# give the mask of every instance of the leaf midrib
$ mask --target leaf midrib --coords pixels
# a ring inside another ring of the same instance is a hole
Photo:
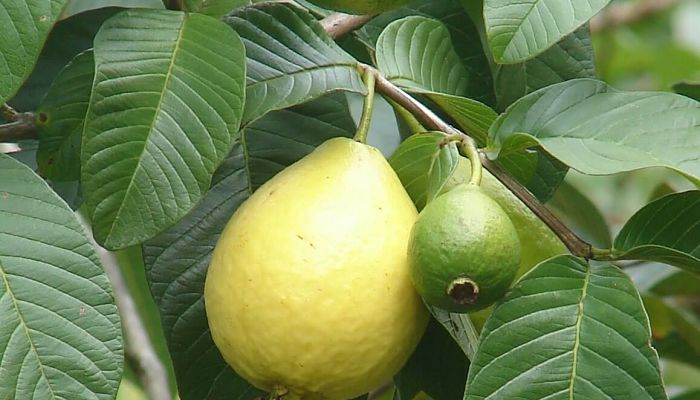
[[[578,353],[580,346],[581,323],[582,323],[584,312],[584,302],[586,297],[591,275],[591,268],[587,266],[586,273],[581,295],[578,304],[578,308],[577,319],[575,327],[575,338],[574,345],[572,350],[573,354],[572,370],[569,388],[569,399],[574,400],[574,387],[577,371]]]
[[[4,285],[10,297],[14,307],[20,320],[20,323],[26,335],[31,350],[36,356],[42,378],[47,382],[47,385],[51,394],[51,398],[57,398],[55,394],[48,378],[44,370],[44,366],[41,360],[41,358],[34,344],[25,319],[22,314],[19,308],[18,302],[10,286],[8,278],[2,263],[0,263],[0,274],[2,277]]]
[[[115,218],[111,222],[109,228],[109,233],[105,238],[105,243],[109,243],[113,233],[115,225],[119,219],[127,198],[130,194],[134,183],[137,172],[141,166],[143,158],[146,152],[146,146],[150,138],[154,131],[154,126],[161,109],[166,91],[173,75],[173,70],[177,56],[182,49],[181,44],[182,39],[189,18],[188,14],[184,13],[181,26],[174,44],[174,48],[163,85],[156,108],[154,111],[147,135],[144,141],[144,145],[137,162],[135,170],[131,176],[123,197],[115,214]]]

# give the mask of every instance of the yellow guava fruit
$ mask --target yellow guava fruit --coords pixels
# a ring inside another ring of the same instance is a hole
[[[363,14],[370,15],[379,13],[402,7],[410,2],[410,0],[307,0],[311,3],[329,9],[354,14]]]
[[[411,228],[417,216],[416,209],[394,172],[378,150],[346,138],[336,138],[327,141],[310,154],[277,175],[262,186],[235,212],[217,243],[207,275],[204,293],[205,306],[213,339],[225,359],[238,374],[259,388],[280,394],[287,393],[286,399],[344,400],[356,397],[390,380],[409,358],[424,332],[429,316],[423,303],[411,284],[407,262],[407,245]]]

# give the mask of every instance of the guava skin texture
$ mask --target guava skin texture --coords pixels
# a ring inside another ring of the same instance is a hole
[[[519,238],[514,226],[503,209],[480,188],[470,184],[462,184],[436,198],[422,210],[413,228],[409,245],[409,260],[412,280],[417,290],[428,304],[456,313],[473,312],[487,307],[502,297],[510,287],[517,273],[521,255]]]
[[[309,0],[309,2],[319,6],[325,8],[346,13],[355,14],[368,15],[375,14],[399,8],[409,3],[411,0]]]
[[[288,393],[284,400],[347,400],[367,392],[390,380],[405,363],[417,345],[427,325],[429,313],[411,283],[407,257],[408,238],[417,214],[415,207],[388,163],[376,149],[346,138],[328,140],[306,157],[284,170],[258,189],[235,213],[227,225],[216,246],[205,283],[204,300],[213,339],[225,359],[238,374],[260,389]]]

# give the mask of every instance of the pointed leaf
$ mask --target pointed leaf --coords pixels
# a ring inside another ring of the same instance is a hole
[[[95,250],[73,212],[50,188],[47,184],[26,166],[8,156],[0,154],[0,399],[74,399],[78,397],[96,399],[114,399],[120,382],[123,356],[120,323],[110,284],[101,266]]]
[[[658,92],[626,92],[618,91],[599,81],[588,79],[578,79],[553,85],[530,94],[519,100],[497,119],[490,131],[489,147],[498,158],[524,148],[540,145],[549,153],[567,165],[585,174],[598,175],[612,174],[650,167],[668,167],[683,173],[695,181],[700,183],[700,153],[696,150],[700,145],[700,126],[696,123],[700,116],[700,103],[680,95]]]
[[[615,250],[620,254],[615,258],[624,260],[637,259],[661,262],[685,269],[696,274],[700,274],[700,191],[695,190],[668,195],[654,201],[637,212],[625,225],[615,240]]]
[[[496,117],[496,113],[487,106],[475,100],[464,98],[468,93],[470,76],[453,47],[447,27],[437,20],[419,16],[411,16],[391,23],[384,30],[377,41],[376,54],[378,69],[392,82],[410,91],[423,94],[435,102],[479,142],[485,144],[489,127]]]
[[[419,211],[440,192],[456,167],[458,160],[458,153],[454,145],[440,146],[445,137],[443,133],[435,132],[429,132],[411,136],[403,142],[389,159],[389,163],[397,174]]]
[[[510,64],[524,61],[537,55],[549,48],[561,39],[575,30],[586,22],[608,4],[610,0],[582,0],[572,1],[550,0],[526,0],[518,2],[513,2],[509,0],[484,0],[484,17],[489,44],[496,62],[502,64]]]
[[[32,71],[50,30],[53,26],[67,0],[4,0],[0,5],[0,37],[4,38],[0,42],[0,104],[4,103],[14,95]]]
[[[232,153],[217,171],[212,188],[198,205],[176,225],[144,244],[144,256],[151,290],[160,310],[164,328],[176,372],[180,395],[183,400],[235,399],[250,400],[260,393],[234,374],[225,362],[212,341],[209,331],[202,298],[206,273],[213,249],[224,226],[238,206],[249,197],[252,191],[282,169],[309,153],[317,145],[333,136],[353,136],[355,129],[345,97],[333,95],[287,110],[273,112],[251,125],[243,135],[244,140],[236,144]]]
[[[84,121],[90,97],[94,75],[94,59],[93,52],[89,50],[78,55],[60,72],[38,109],[37,127],[39,136],[39,148],[37,152],[37,161],[41,175],[47,178],[57,181],[71,181],[80,179],[80,150]]]
[[[338,46],[329,36],[311,14],[291,4],[264,3],[239,10],[225,19],[240,35],[246,45],[248,70],[247,95],[243,124],[246,125],[270,111],[282,109],[314,99],[326,93],[339,90],[345,90],[364,94],[366,90],[363,85],[358,72],[359,63]]]
[[[168,11],[144,10],[129,10],[116,15],[103,25],[95,40],[96,73],[92,96],[87,114],[82,145],[82,179],[88,212],[92,220],[96,239],[107,248],[118,249],[142,242],[170,226],[193,207],[209,187],[213,172],[229,151],[239,126],[244,96],[244,48],[235,32],[225,24],[208,16]]]
[[[596,399],[601,398],[666,399],[659,369],[657,354],[649,344],[651,340],[649,322],[635,287],[625,274],[612,265],[590,267],[586,262],[571,256],[559,256],[542,263],[521,279],[503,301],[498,305],[482,331],[480,346],[469,372],[466,400],[485,399]]]

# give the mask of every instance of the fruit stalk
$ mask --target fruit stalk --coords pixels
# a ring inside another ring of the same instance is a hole
[[[478,187],[481,183],[482,177],[482,165],[476,144],[472,138],[466,135],[462,135],[463,137],[460,142],[459,147],[462,153],[470,160],[471,166],[471,175],[469,183]]]
[[[363,81],[367,89],[367,94],[364,101],[362,114],[358,129],[354,138],[357,141],[361,143],[366,143],[367,137],[369,131],[374,107],[375,87],[375,74],[364,71],[363,74]]]

